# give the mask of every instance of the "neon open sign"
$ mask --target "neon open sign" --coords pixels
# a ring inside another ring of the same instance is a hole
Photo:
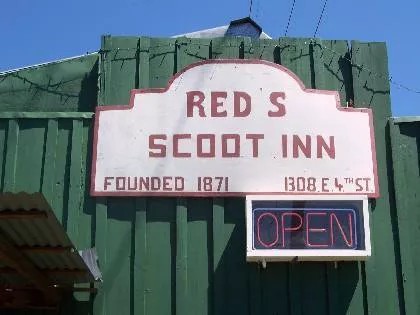
[[[253,240],[254,248],[259,249],[350,249],[360,248],[358,241],[357,234],[361,234],[359,228],[358,222],[360,219],[357,212],[352,209],[330,208],[298,208],[258,208],[253,211],[254,238]]]
[[[306,196],[291,200],[284,197],[279,199],[263,197],[247,197],[247,260],[284,260],[297,258],[301,260],[348,260],[365,258],[370,255],[370,236],[368,220],[367,200],[353,197],[345,198],[336,197],[325,200],[315,196],[310,197]]]

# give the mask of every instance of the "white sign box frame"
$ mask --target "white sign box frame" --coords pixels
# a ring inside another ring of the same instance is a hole
[[[343,196],[286,196],[282,195],[276,196],[246,196],[246,232],[247,248],[246,257],[247,261],[252,262],[289,261],[344,261],[365,260],[371,256],[370,225],[369,223],[368,198],[353,195]],[[285,201],[314,200],[331,201],[338,200],[349,201],[353,200],[362,201],[362,211],[359,215],[363,217],[364,241],[365,239],[364,250],[342,249],[253,249],[253,230],[254,232],[252,213],[252,201],[272,201]]]
[[[341,107],[338,92],[307,89],[296,75],[283,66],[261,60],[208,60],[190,65],[174,76],[166,88],[132,90],[129,105],[97,106],[95,116],[94,141],[91,180],[91,196],[214,196],[279,195],[359,195],[377,198],[379,193],[372,115],[371,109]]]

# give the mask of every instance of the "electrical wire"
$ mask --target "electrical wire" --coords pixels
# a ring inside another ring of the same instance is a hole
[[[362,65],[355,63],[350,59],[344,56],[343,55],[343,54],[336,51],[322,44],[314,38],[311,41],[312,44],[315,44],[324,49],[329,51],[343,59],[344,59],[350,63],[350,65],[356,67],[362,71],[365,71],[374,76],[384,79],[388,81],[393,85],[400,89],[417,94],[420,94],[420,90],[416,90],[393,80],[391,76],[385,76],[387,75],[377,73],[373,71],[364,65]]]
[[[252,12],[253,0],[250,0],[249,11],[249,17],[251,17]]]
[[[322,20],[326,6],[326,5],[328,1],[329,0],[325,0],[324,3],[321,14],[320,15],[318,21],[313,37],[316,37],[316,35],[318,31],[319,26]]]
[[[293,0],[292,6],[290,11],[288,20],[284,35],[285,36],[287,36],[288,31],[291,20],[294,10],[296,0]]]
[[[420,94],[420,90],[413,89],[392,79],[392,76],[387,76],[383,74],[376,73],[364,65],[362,65],[355,63],[350,59],[343,56],[343,54],[336,51],[324,45],[320,42],[313,38],[310,43],[314,44],[319,45],[322,49],[327,50],[333,53],[349,62],[351,66],[354,66],[363,71],[369,72],[372,75],[380,78],[385,79],[398,88],[410,92],[417,94]],[[113,51],[127,51],[134,50],[138,52],[149,52],[149,50],[140,50],[135,47],[131,48],[115,48],[107,50],[106,49],[102,49],[97,52],[101,53],[101,54]],[[176,43],[171,43],[163,45],[154,45],[150,48],[169,47],[176,47],[178,43],[174,42]],[[211,42],[210,44],[206,43],[197,43],[191,42],[187,44],[190,45],[206,46],[211,47]],[[3,75],[9,73],[0,73]]]
[[[343,56],[343,54],[336,51],[324,45],[320,42],[313,38],[310,43],[318,45],[323,49],[330,51],[343,59],[347,60],[351,66],[355,66],[362,71],[365,71],[374,76],[384,79],[388,81],[393,85],[400,89],[417,94],[420,94],[420,90],[414,89],[409,87],[394,80],[391,75],[387,76],[383,74],[376,73],[364,65],[362,65],[355,63],[350,59]],[[6,77],[13,74],[14,72],[24,70],[30,69],[36,67],[43,66],[52,63],[57,63],[73,59],[75,59],[85,56],[83,55],[73,57],[31,66],[0,72],[0,76]],[[105,54],[109,52],[128,51],[145,52],[150,53],[149,49],[141,50],[136,47],[125,48],[101,49],[96,52],[92,52],[86,55],[98,53]],[[154,49],[162,47],[168,48],[169,47],[176,47],[180,45],[176,41],[166,44],[156,45],[152,45],[150,49]],[[201,46],[211,47],[211,43],[189,42],[188,41],[188,45]]]

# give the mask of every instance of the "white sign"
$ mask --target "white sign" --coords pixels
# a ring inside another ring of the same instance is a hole
[[[91,194],[95,196],[107,195],[214,196],[241,196],[253,194],[321,195],[360,195],[379,197],[371,109],[341,108],[337,91],[307,90],[297,76],[283,66],[260,60],[210,60],[190,65],[171,79],[166,89],[132,90],[129,106],[105,106],[97,107],[95,123]]]

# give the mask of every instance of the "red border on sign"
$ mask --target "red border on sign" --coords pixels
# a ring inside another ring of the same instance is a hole
[[[258,195],[366,195],[371,198],[379,198],[379,186],[377,172],[376,147],[375,142],[372,110],[367,108],[350,108],[341,106],[339,95],[337,91],[325,90],[307,89],[303,83],[297,75],[283,66],[268,61],[256,59],[211,59],[191,64],[180,71],[170,78],[165,88],[157,88],[135,89],[131,90],[129,105],[96,106],[95,114],[93,148],[90,192],[91,196],[173,196],[211,197],[220,196],[235,196]],[[330,95],[334,95],[336,100],[336,107],[338,111],[355,112],[363,112],[369,115],[372,160],[375,192],[369,194],[349,193],[318,193],[286,192],[190,192],[142,192],[124,191],[120,192],[112,191],[113,192],[95,191],[96,166],[99,117],[101,112],[111,110],[129,110],[133,108],[135,95],[145,93],[164,93],[168,91],[174,80],[187,71],[194,68],[206,64],[263,64],[277,69],[286,73],[296,81],[301,88],[303,92]]]

